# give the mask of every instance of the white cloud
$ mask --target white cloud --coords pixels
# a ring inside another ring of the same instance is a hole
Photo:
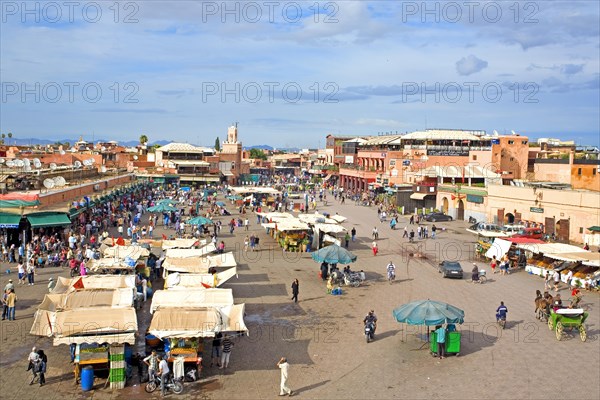
[[[456,68],[459,75],[463,76],[467,76],[478,72],[488,67],[488,62],[480,59],[473,55],[469,55],[468,57],[464,57],[456,62]]]

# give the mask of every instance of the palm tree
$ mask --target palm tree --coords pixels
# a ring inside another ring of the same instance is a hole
[[[12,132],[9,132],[7,135],[9,139],[9,143],[10,145],[10,140],[13,136]],[[3,137],[4,139],[4,136]]]
[[[148,138],[147,135],[143,134],[142,134],[139,139],[141,145],[143,146],[148,142]]]

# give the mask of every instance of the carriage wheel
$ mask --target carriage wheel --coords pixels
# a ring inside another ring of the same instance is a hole
[[[559,341],[562,339],[563,329],[563,325],[559,320],[556,324],[556,336]]]
[[[549,317],[548,320],[548,326],[549,330],[553,330],[554,328],[554,326],[552,318]]]
[[[579,330],[581,341],[585,342],[587,339],[587,334],[584,326],[582,325],[580,325],[579,328]]]

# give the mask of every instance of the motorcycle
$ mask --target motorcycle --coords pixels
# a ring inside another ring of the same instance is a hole
[[[505,329],[506,323],[506,315],[500,316],[502,315],[497,314],[497,322],[499,326],[503,329]]]
[[[367,343],[368,343],[373,340],[374,340],[374,335],[375,327],[373,322],[367,322],[364,327],[365,329],[365,338]]]
[[[165,384],[165,389],[167,390],[171,389],[175,394],[181,394],[184,388],[182,382],[175,380],[170,373]],[[157,375],[154,379],[148,382],[145,387],[145,391],[148,393],[151,393],[161,386],[161,377]]]
[[[391,270],[392,271],[388,271],[387,276],[388,274],[388,280],[391,285],[395,279],[395,271]]]

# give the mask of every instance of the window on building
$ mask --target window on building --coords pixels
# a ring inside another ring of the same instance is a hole
[[[514,159],[512,156],[510,159],[511,162],[515,160]]]
[[[597,171],[597,170],[598,169],[594,168],[593,168],[592,172],[593,170],[592,174],[595,175],[596,175]]]
[[[435,192],[435,187],[431,186],[429,188],[430,193],[431,192]]]
[[[477,160],[477,155],[473,155],[473,159],[472,157],[473,160]]]
[[[582,175],[582,168],[578,168],[578,175]]]
[[[514,144],[514,140],[510,140],[509,139],[508,144]]]
[[[527,140],[523,140],[522,143],[523,145],[527,145],[528,143],[528,141]]]
[[[416,189],[417,192],[420,192],[420,186],[417,186]]]

